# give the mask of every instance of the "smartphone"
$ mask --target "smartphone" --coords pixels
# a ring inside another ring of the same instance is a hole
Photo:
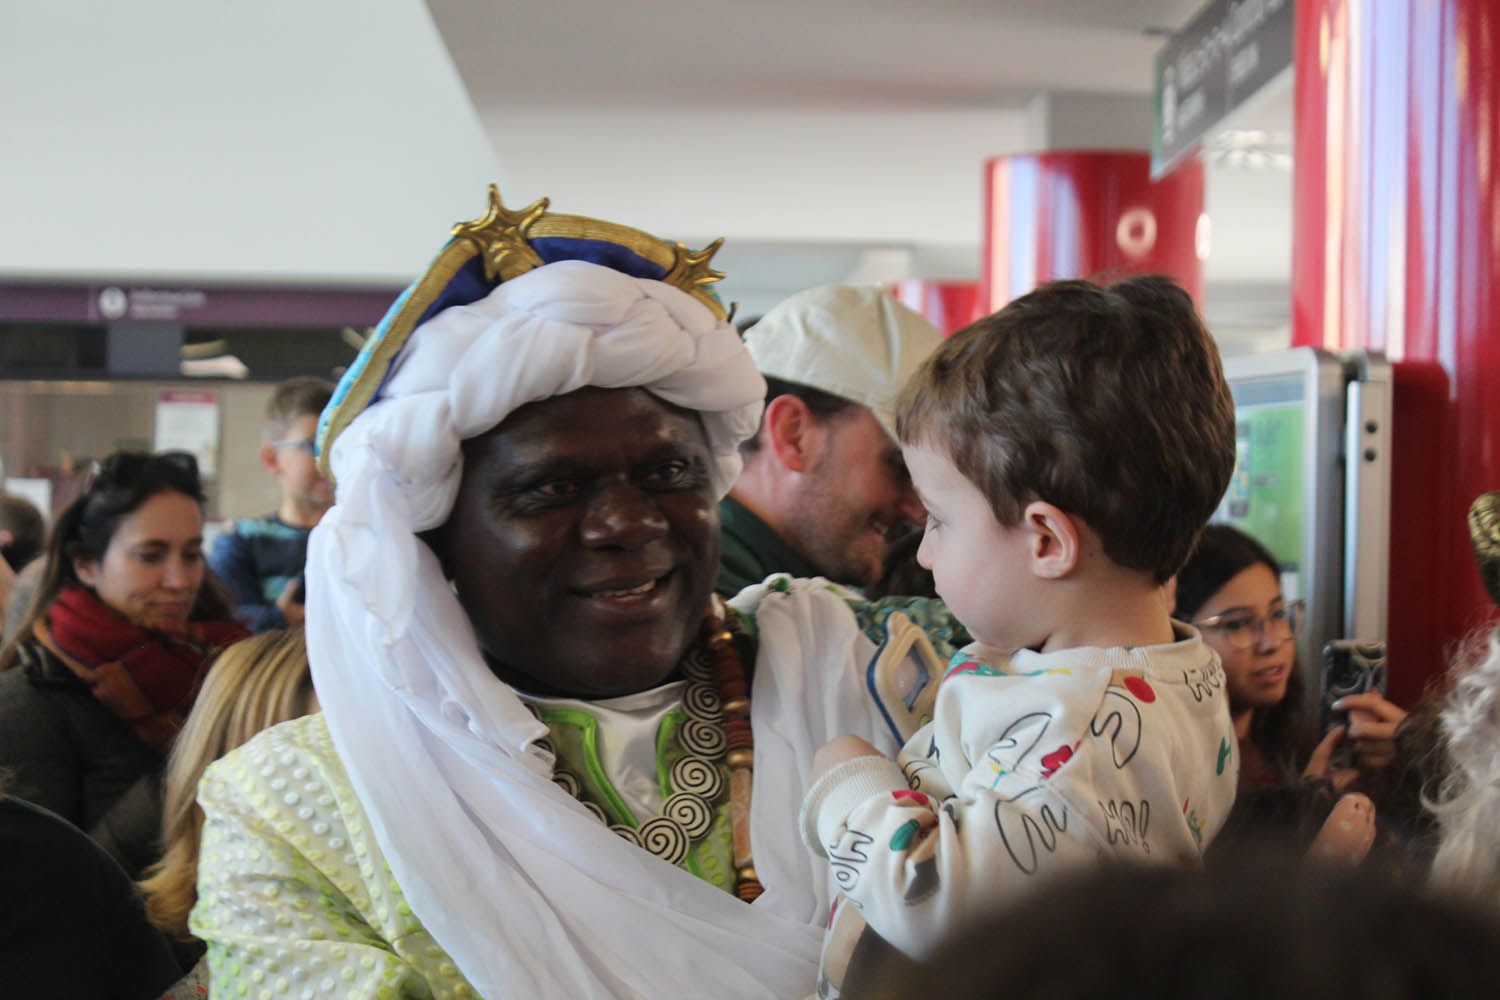
[[[290,599],[294,603],[301,604],[305,603],[305,579],[299,576],[295,581]]]
[[[1350,639],[1341,639],[1328,642],[1324,647],[1321,692],[1322,728],[1325,733],[1330,726],[1347,724],[1347,713],[1335,710],[1332,705],[1345,696],[1373,691],[1385,695],[1387,679],[1387,654],[1385,641],[1362,641]]]

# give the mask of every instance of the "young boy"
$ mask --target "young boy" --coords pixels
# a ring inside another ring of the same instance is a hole
[[[933,571],[938,592],[978,641],[954,657],[937,692],[932,721],[915,732],[893,763],[857,737],[840,737],[818,752],[802,814],[804,837],[813,852],[826,856],[838,892],[824,949],[818,996],[860,995],[859,977],[888,945],[917,958],[970,916],[1031,888],[1049,874],[1109,858],[1194,865],[1234,802],[1237,765],[1220,664],[1195,631],[1171,621],[1161,587],[1183,563],[1227,486],[1235,460],[1234,412],[1217,351],[1186,293],[1165,278],[1139,277],[1106,288],[1075,280],[1046,285],[948,339],[909,382],[898,405],[898,430],[908,467],[929,515],[918,562]]]
[[[303,617],[302,577],[309,533],[333,502],[332,486],[317,470],[314,444],[318,417],[332,395],[333,385],[320,378],[296,377],[278,385],[268,403],[260,460],[276,479],[282,496],[276,512],[260,518],[236,520],[233,527],[216,541],[209,559],[210,566],[238,601],[237,618],[255,632],[301,624]]]

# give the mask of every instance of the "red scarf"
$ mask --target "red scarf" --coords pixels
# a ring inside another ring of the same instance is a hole
[[[155,750],[165,753],[185,720],[206,669],[219,649],[250,634],[239,624],[230,620],[189,622],[181,633],[171,634],[141,627],[124,618],[84,587],[64,587],[35,627],[36,637],[89,686],[94,697],[111,712],[130,723],[136,735]]]

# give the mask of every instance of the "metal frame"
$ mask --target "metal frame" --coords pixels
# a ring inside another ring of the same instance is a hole
[[[1386,640],[1389,592],[1392,398],[1392,367],[1382,355],[1360,352],[1346,356],[1345,487],[1343,630],[1347,638],[1368,641]]]

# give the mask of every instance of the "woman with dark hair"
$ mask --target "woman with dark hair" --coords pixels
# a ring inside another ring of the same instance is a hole
[[[1242,786],[1267,786],[1298,779],[1304,757],[1311,748],[1302,714],[1304,680],[1296,662],[1294,636],[1302,620],[1303,602],[1283,600],[1279,564],[1269,551],[1251,536],[1225,524],[1207,526],[1195,551],[1177,575],[1174,618],[1192,624],[1219,655],[1225,671],[1231,710],[1240,747]]]
[[[1374,692],[1348,697],[1338,705],[1349,713],[1349,729],[1334,729],[1314,749],[1308,721],[1302,718],[1305,681],[1297,664],[1294,639],[1302,619],[1303,601],[1285,601],[1280,584],[1280,567],[1274,556],[1254,538],[1228,525],[1214,524],[1207,527],[1197,547],[1176,578],[1174,617],[1198,628],[1223,663],[1241,754],[1240,787],[1264,787],[1295,780],[1300,776],[1324,778],[1331,750],[1345,737],[1353,742],[1361,769],[1372,771],[1387,767],[1394,758],[1394,734],[1406,712]],[[1341,787],[1355,776],[1352,771],[1334,778]]]
[[[195,460],[186,453],[119,452],[102,460],[88,488],[57,519],[37,593],[17,635],[0,652],[0,768],[7,772],[10,792],[53,811],[85,830],[134,877],[156,858],[160,821],[159,777],[164,757],[182,724],[207,666],[218,649],[248,634],[230,618],[229,608],[215,587],[206,585],[202,552],[203,494]]]

